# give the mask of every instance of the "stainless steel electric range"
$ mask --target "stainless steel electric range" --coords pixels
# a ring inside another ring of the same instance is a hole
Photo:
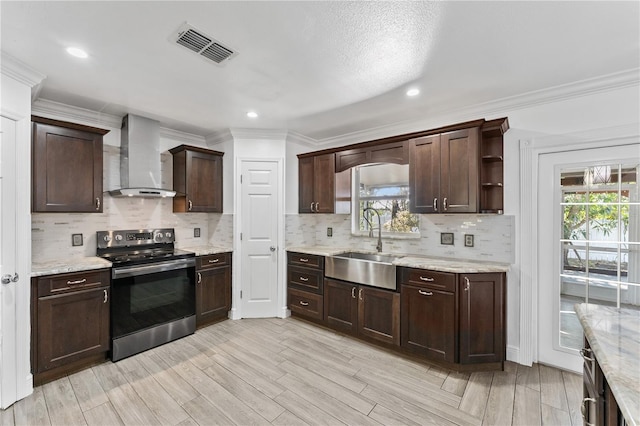
[[[112,262],[111,298],[111,359],[116,361],[195,332],[195,254],[174,248],[175,236],[174,228],[158,229],[103,231],[97,232],[97,255]]]

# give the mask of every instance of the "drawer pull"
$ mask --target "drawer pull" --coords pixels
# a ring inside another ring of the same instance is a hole
[[[470,281],[468,277],[464,277],[465,284],[464,291],[469,291],[470,287]]]
[[[582,418],[584,422],[584,425],[589,426],[595,426],[595,424],[593,423],[589,423],[587,420],[587,410],[586,403],[591,402],[596,402],[596,398],[585,397],[582,401],[580,409],[581,411]]]
[[[352,298],[356,299],[354,298],[356,297],[355,294],[356,287],[352,287],[351,294]]]
[[[435,279],[431,277],[427,277],[419,276],[420,280],[428,282],[432,282],[436,280]]]
[[[308,306],[309,304],[308,302],[300,301],[300,303],[299,301],[300,305],[304,306]]]
[[[362,295],[363,290],[364,289],[360,288],[358,294],[358,296],[359,300],[363,300],[363,296]]]
[[[197,278],[197,282],[199,285],[202,281],[202,276],[200,272],[197,273],[198,280]]]
[[[218,258],[212,260],[208,260],[208,263],[217,263],[221,260]]]
[[[308,282],[309,280],[310,279],[301,276],[300,278],[299,276],[300,281],[304,282]]]
[[[307,263],[309,260],[306,258],[299,258],[299,261],[305,263]]]
[[[580,353],[584,360],[590,362],[594,362],[595,360],[594,358],[589,356],[587,353],[592,353],[592,350],[587,348],[582,348],[580,351]]]
[[[427,292],[422,290],[418,290],[419,294],[426,296],[432,296],[433,294],[433,292]]]
[[[76,285],[84,283],[87,281],[85,277],[84,279],[72,281],[67,281],[67,285]]]
[[[108,300],[108,293],[106,289],[103,290],[104,294],[103,304],[106,304]]]

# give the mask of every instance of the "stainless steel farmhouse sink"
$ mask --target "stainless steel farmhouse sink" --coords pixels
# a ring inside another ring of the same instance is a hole
[[[375,254],[352,252],[348,252],[331,256],[325,258],[325,276],[331,278],[388,289],[396,290],[396,266],[392,264],[393,261],[402,257],[388,254]]]

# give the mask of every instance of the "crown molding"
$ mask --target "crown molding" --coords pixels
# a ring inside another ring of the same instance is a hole
[[[315,141],[314,146],[343,145],[366,141],[399,134],[422,130],[439,126],[446,122],[466,121],[474,118],[507,115],[511,111],[529,108],[535,106],[567,100],[604,92],[640,85],[640,68],[632,69],[552,87],[459,108],[445,110],[437,112],[426,119],[400,121],[386,125],[345,134],[334,137],[319,139],[304,137],[309,141]]]
[[[229,130],[234,140],[240,140],[244,139],[255,140],[257,139],[262,140],[275,140],[282,141],[286,139],[288,131],[280,129],[265,129],[231,128]]]
[[[205,137],[206,144],[211,147],[229,141],[233,141],[233,136],[229,130],[230,129],[225,129],[221,131],[215,132],[210,134]]]
[[[38,99],[32,105],[32,113],[43,117],[68,121],[89,125],[95,127],[108,127],[120,130],[122,122],[122,117],[73,106],[45,99]]]
[[[160,127],[160,137],[173,140],[184,143],[189,145],[204,146],[206,142],[204,137],[199,135],[194,134],[180,131],[164,127]]]
[[[0,52],[0,67],[1,73],[6,75],[32,88],[37,88],[47,76],[41,73],[29,66],[25,63],[4,52]]]
[[[312,147],[318,146],[318,141],[312,138],[293,131],[288,131],[286,137],[286,142],[290,142],[295,143],[301,145]]]

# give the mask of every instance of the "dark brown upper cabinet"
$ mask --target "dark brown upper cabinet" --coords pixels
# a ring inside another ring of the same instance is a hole
[[[109,131],[92,127],[34,116],[32,116],[32,212],[72,212],[101,213],[103,209],[103,136]]]
[[[360,148],[350,149],[342,151],[336,153],[336,173],[341,172],[355,166],[373,163],[384,163],[407,164],[409,158],[408,141],[400,141]]]
[[[479,128],[475,127],[410,140],[409,180],[410,192],[410,210],[415,213],[473,213],[479,211]]]
[[[335,213],[335,183],[336,179],[335,166],[335,153],[299,158],[299,213]]]
[[[225,153],[192,146],[181,145],[170,150],[173,157],[173,188],[176,194],[173,200],[173,212],[214,212],[223,213],[223,171],[222,158]]]

